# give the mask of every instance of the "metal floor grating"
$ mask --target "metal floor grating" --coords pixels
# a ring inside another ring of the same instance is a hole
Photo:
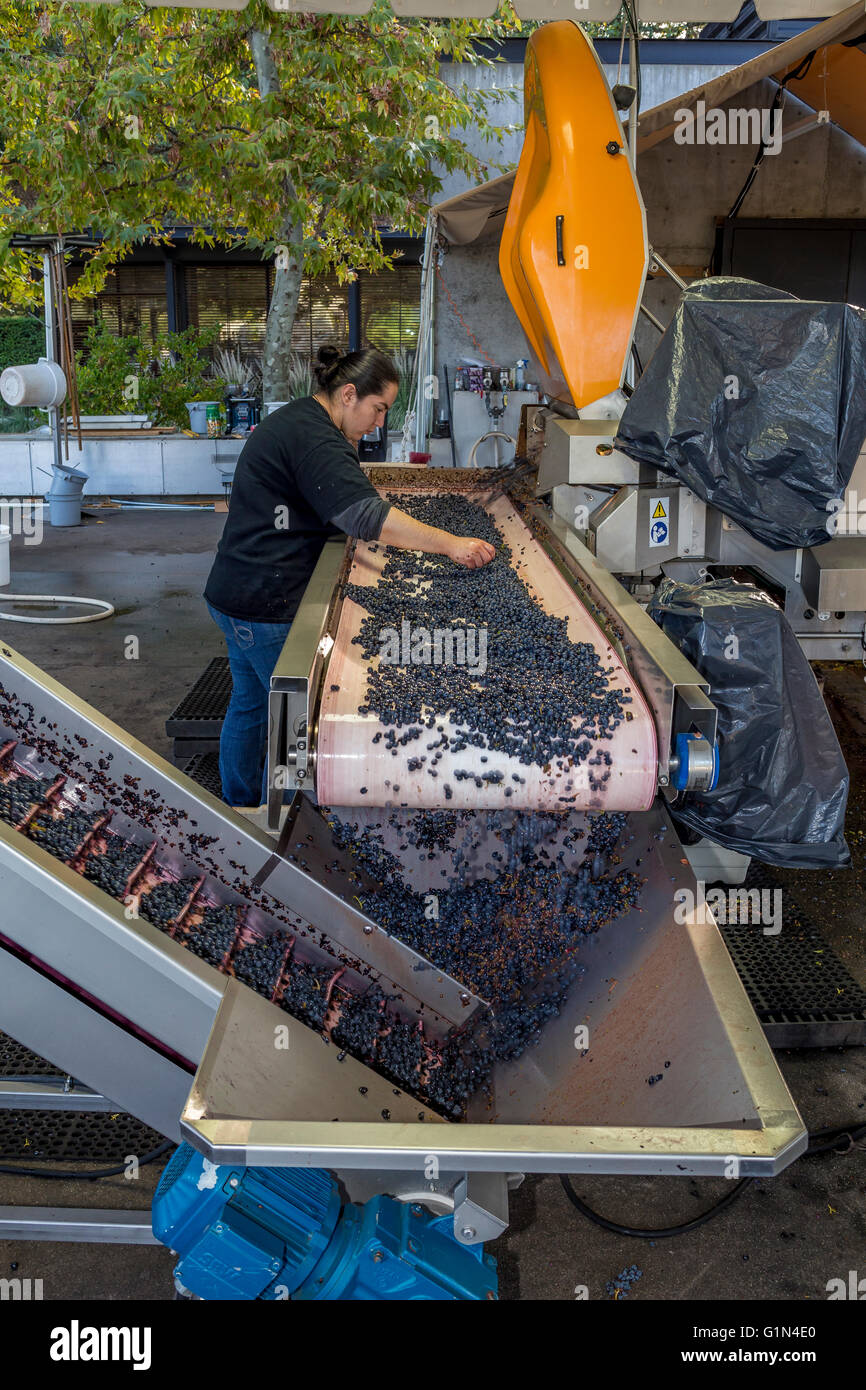
[[[164,1142],[164,1137],[125,1112],[109,1113],[94,1113],[27,1109],[23,1110],[0,1109],[0,1161],[10,1160],[15,1162],[74,1161],[110,1165],[123,1163],[131,1157],[141,1158]]]
[[[0,1032],[0,1080],[38,1076],[62,1077],[66,1074],[45,1059],[32,1052],[14,1039]]]
[[[11,1109],[0,1106],[0,1161],[7,1159],[26,1164],[28,1160],[76,1161],[109,1164],[124,1162],[128,1155],[142,1156],[158,1146],[164,1137],[124,1112],[108,1113],[102,1112]],[[63,1071],[7,1035],[0,1033],[0,1080],[5,1081],[39,1077],[60,1078],[66,1075]]]
[[[765,935],[759,925],[720,926],[725,943],[767,1037],[772,1047],[822,1047],[866,1044],[866,992],[854,980],[800,906],[787,891],[782,894],[782,927],[776,936]],[[774,889],[782,887],[765,866],[752,863],[743,886],[747,889]]]
[[[166,720],[166,734],[170,739],[218,738],[232,692],[232,681],[228,657],[213,658],[204,672]]]
[[[219,799],[222,799],[222,789],[219,768],[219,757],[217,752],[197,753],[181,769],[184,773]]]

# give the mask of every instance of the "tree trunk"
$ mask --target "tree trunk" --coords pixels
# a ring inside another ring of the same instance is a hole
[[[303,226],[287,215],[280,221],[275,236],[277,244],[288,248],[288,256],[278,257],[274,275],[273,290],[267,320],[263,360],[263,398],[264,402],[288,400],[288,365],[294,321],[296,316],[303,276]],[[257,83],[261,96],[265,97],[280,89],[279,79],[269,41],[269,35],[257,29],[250,33],[250,46],[257,74]],[[297,197],[291,178],[286,177],[281,182],[287,207]]]

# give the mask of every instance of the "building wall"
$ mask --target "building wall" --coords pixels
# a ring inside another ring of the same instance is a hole
[[[748,174],[756,152],[755,145],[717,146],[677,144],[671,137],[639,157],[638,174],[646,207],[649,240],[673,267],[708,268],[713,253],[717,220],[727,216]],[[743,217],[783,219],[860,218],[866,216],[866,150],[837,126],[823,125],[786,142],[777,156],[767,155],[740,212]],[[495,361],[510,365],[518,356],[531,356],[523,333],[503,289],[497,266],[499,230],[466,247],[449,247],[440,273],[470,330]],[[439,287],[436,308],[436,361],[440,371],[444,362],[452,369],[462,356],[479,355]],[[644,68],[644,108],[694,87],[705,75],[694,68]],[[665,324],[679,303],[679,290],[662,275],[648,284],[643,303]],[[766,80],[740,93],[724,106],[769,109],[776,85]],[[636,342],[645,363],[660,339],[657,331],[642,316]],[[783,129],[815,114],[793,98],[786,99]],[[539,365],[531,360],[530,374],[540,375]]]

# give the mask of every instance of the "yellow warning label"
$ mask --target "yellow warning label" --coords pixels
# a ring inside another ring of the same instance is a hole
[[[666,512],[664,508],[662,500],[659,500],[652,514],[652,519],[665,518],[666,516]]]

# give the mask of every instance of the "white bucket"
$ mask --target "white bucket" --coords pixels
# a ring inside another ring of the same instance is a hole
[[[263,402],[263,417],[279,409],[290,402],[285,401],[277,401],[273,402]]]
[[[14,406],[29,406],[48,408],[60,404],[65,398],[67,390],[66,378],[58,363],[40,357],[38,364],[31,364],[7,367],[0,375],[0,393],[7,404]]]
[[[0,525],[0,587],[9,585],[11,571],[10,566],[11,528],[6,525]]]

